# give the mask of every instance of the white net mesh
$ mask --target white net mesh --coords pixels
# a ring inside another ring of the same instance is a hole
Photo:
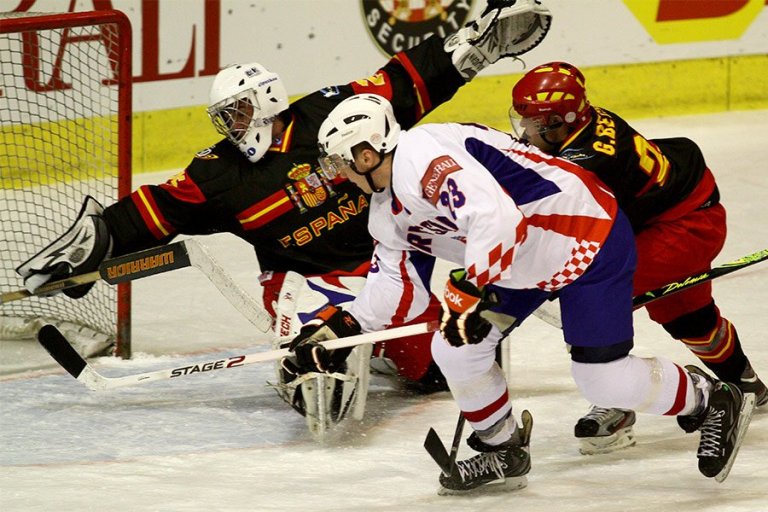
[[[82,26],[57,27],[56,19],[67,20],[67,14],[49,16],[37,14],[13,15],[0,12],[0,183],[0,255],[0,290],[6,292],[24,287],[15,268],[68,229],[74,221],[84,197],[89,194],[106,206],[118,199],[118,179],[119,171],[118,105],[119,99],[117,78],[123,71],[119,56],[119,25],[83,19]],[[61,295],[48,298],[29,298],[0,305],[0,337],[8,339],[34,335],[37,330],[18,327],[35,325],[42,319],[83,327],[98,336],[115,337],[117,325],[117,293],[115,288],[99,282],[84,299],[72,300]],[[29,20],[45,20],[44,26],[18,26]]]

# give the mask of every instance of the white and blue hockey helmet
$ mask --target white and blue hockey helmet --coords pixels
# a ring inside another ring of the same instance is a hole
[[[320,127],[318,141],[321,154],[320,162],[321,166],[327,165],[335,160],[341,160],[355,170],[352,148],[364,142],[368,143],[375,150],[382,154],[390,153],[396,146],[401,130],[396,118],[391,104],[386,98],[373,94],[359,94],[346,99],[334,108]]]
[[[217,131],[229,139],[252,162],[256,162],[262,158],[272,143],[272,125],[279,114],[289,108],[288,94],[279,76],[257,63],[233,65],[221,70],[215,78],[210,91],[209,106],[207,111]]]

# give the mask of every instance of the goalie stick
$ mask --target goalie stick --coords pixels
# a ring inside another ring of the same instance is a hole
[[[105,260],[99,266],[99,270],[44,284],[33,293],[25,289],[3,293],[0,300],[0,304],[35,296],[39,296],[79,285],[102,280],[111,285],[130,281],[187,267],[194,267],[203,273],[226,299],[258,329],[262,332],[268,332],[272,327],[273,320],[270,314],[242,288],[240,288],[204,246],[196,240],[190,239]]]
[[[38,333],[38,341],[59,364],[76,379],[92,390],[96,391],[136,385],[159,380],[166,380],[195,374],[228,369],[264,362],[275,361],[291,354],[287,348],[255,353],[232,356],[211,361],[186,365],[178,367],[118,377],[107,377],[100,374],[82,358],[55,326],[45,324]],[[354,346],[366,343],[375,343],[392,339],[436,331],[439,325],[438,321],[423,323],[321,342],[329,350]],[[290,341],[293,337],[288,337],[281,341]]]
[[[0,304],[6,303],[34,296],[44,296],[65,289],[102,280],[112,285],[131,281],[137,279],[190,266],[190,262],[184,242],[175,243],[104,260],[95,271],[70,277],[60,280],[45,283],[34,292],[24,289],[3,293],[0,297]]]
[[[273,361],[288,355],[287,349],[275,350],[268,352],[238,356],[224,360],[213,361],[199,365],[188,366],[118,378],[105,378],[93,370],[75,351],[59,331],[54,326],[44,326],[38,336],[40,342],[59,364],[75,377],[93,389],[105,389],[130,385],[160,379],[167,379],[198,372],[216,370],[260,362]],[[762,261],[768,258],[768,248],[723,265],[710,271],[692,276],[680,283],[672,283],[653,292],[654,296],[643,296],[642,305],[676,292]],[[438,329],[438,322],[423,323],[323,342],[327,349],[350,347],[364,343],[374,343],[399,337],[430,332]],[[266,311],[259,309],[262,314],[269,316]],[[189,240],[182,243],[189,245],[193,241]],[[269,320],[271,326],[271,316]]]

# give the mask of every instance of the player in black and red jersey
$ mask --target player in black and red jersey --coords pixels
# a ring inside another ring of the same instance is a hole
[[[116,256],[170,242],[178,234],[196,235],[224,232],[232,233],[253,245],[262,273],[265,306],[274,315],[273,306],[288,270],[315,278],[317,288],[332,304],[351,299],[344,276],[366,276],[373,245],[367,229],[369,197],[340,176],[326,175],[318,165],[317,133],[321,123],[343,99],[359,93],[376,93],[391,101],[399,124],[410,128],[488,65],[503,57],[521,55],[536,46],[547,33],[552,16],[537,0],[491,0],[483,15],[444,40],[436,35],[394,56],[372,76],[351,83],[324,88],[289,104],[287,92],[279,76],[256,63],[233,66],[223,70],[214,78],[208,112],[217,128],[227,138],[199,153],[184,171],[164,184],[142,186],[127,197],[104,209],[93,199],[87,199],[73,229],[16,269],[32,291],[49,280],[92,271],[107,255]],[[387,343],[386,352],[404,377],[430,385],[434,380],[429,348],[430,335],[415,339]],[[72,298],[86,294],[90,285],[64,291]],[[436,318],[440,307],[436,301],[431,313]]]
[[[714,178],[698,145],[687,138],[646,139],[617,114],[590,104],[587,98],[584,75],[575,66],[562,62],[551,62],[532,69],[513,87],[510,115],[515,132],[543,151],[575,162],[598,175],[612,190],[634,229],[639,260],[634,279],[635,296],[710,268],[726,239],[726,216]],[[681,341],[720,379],[738,384],[743,391],[755,393],[757,406],[768,404],[768,389],[757,376],[745,354],[735,328],[720,312],[713,299],[711,281],[648,304],[646,308],[652,320],[658,323],[674,338]],[[582,453],[602,453],[634,444],[634,411],[593,407],[576,425],[575,434],[582,439]]]

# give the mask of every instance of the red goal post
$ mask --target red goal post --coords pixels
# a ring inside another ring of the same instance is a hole
[[[16,267],[70,227],[84,198],[89,194],[106,206],[131,192],[132,42],[131,24],[124,13],[114,10],[85,12],[49,13],[0,12],[0,138],[0,223],[2,227],[0,234],[0,290],[19,289],[23,283],[15,271]],[[53,323],[81,339],[84,355],[95,354],[114,344],[117,356],[130,357],[130,284],[122,284],[116,287],[98,283],[84,299],[74,300],[61,296],[28,299],[0,305],[0,339],[17,339],[34,336],[42,323]]]

